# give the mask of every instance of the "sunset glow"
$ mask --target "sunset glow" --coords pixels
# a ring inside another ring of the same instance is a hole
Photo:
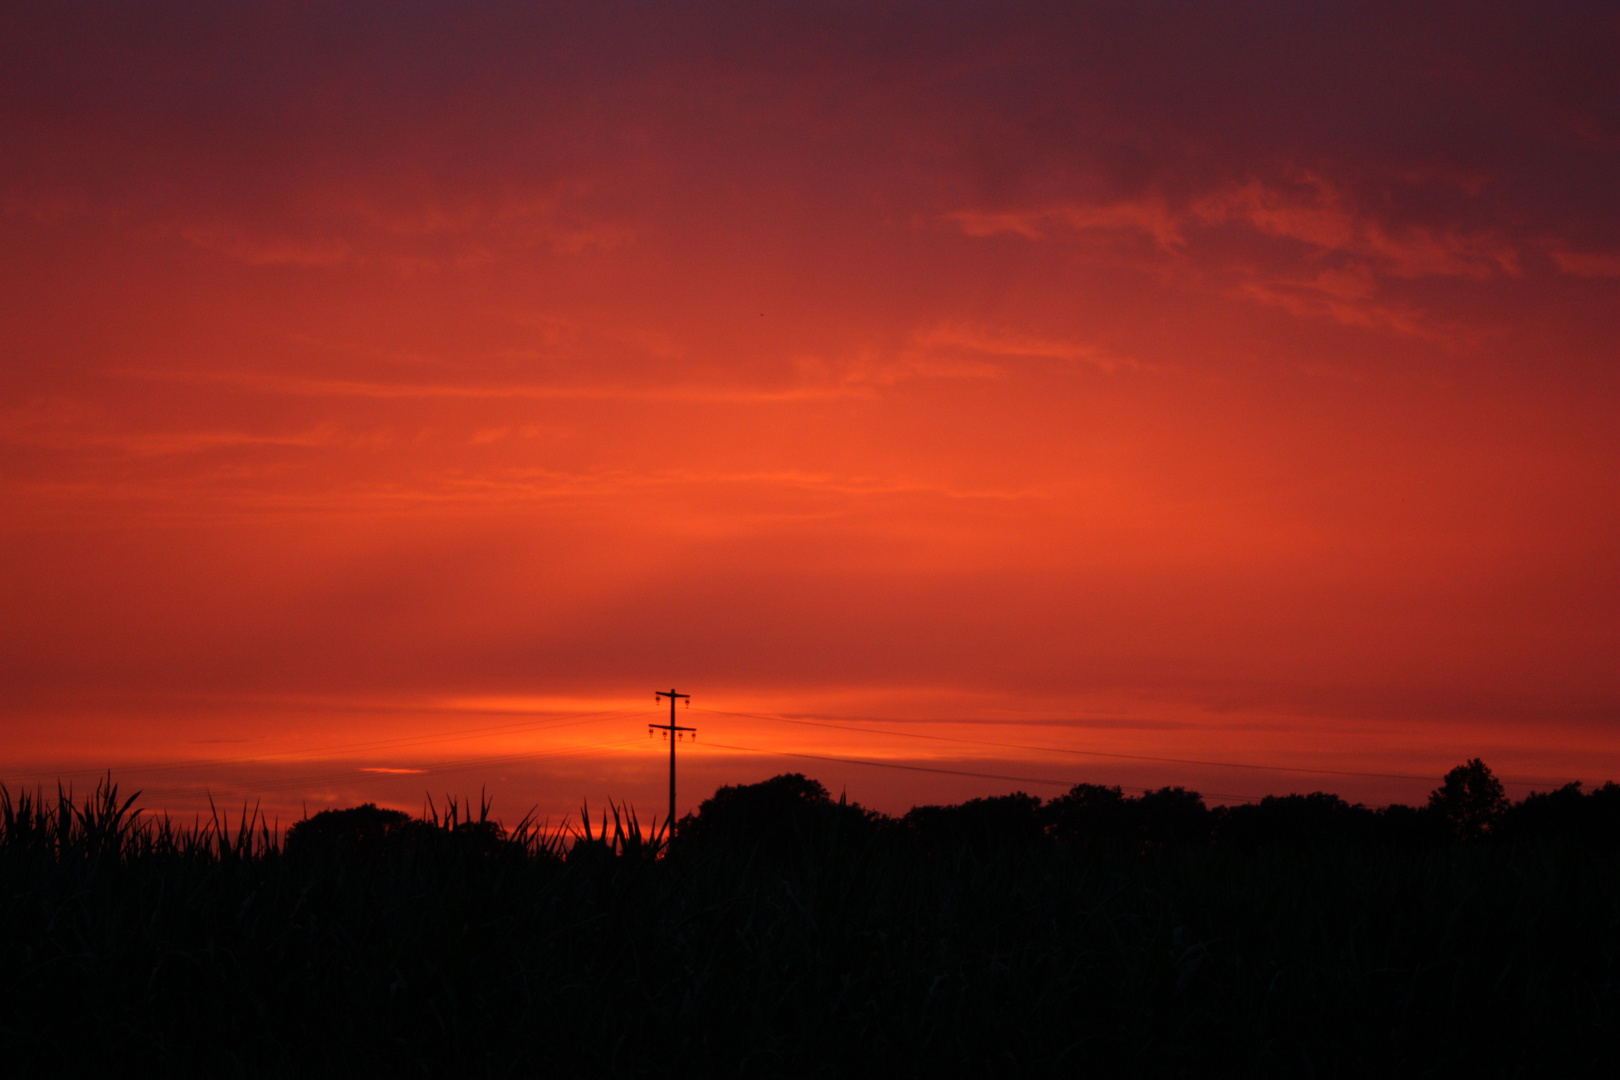
[[[1572,780],[1620,779],[1620,400],[1619,17],[1610,6],[1259,5],[1236,6],[642,5],[10,5],[0,19],[0,782],[30,785],[107,771],[170,810],[257,799],[280,816],[368,800],[415,809],[425,793],[490,791],[502,816],[560,816],[611,798],[661,813],[667,748],[645,725],[668,717],[653,690],[691,692],[696,742],[680,746],[684,809],[723,785],[799,770],[880,810],[1079,782],[1195,786],[1213,802],[1319,788],[1371,803],[1420,800],[1451,765],[1483,756],[1516,796]]]

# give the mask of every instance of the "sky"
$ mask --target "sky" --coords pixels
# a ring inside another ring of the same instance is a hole
[[[668,772],[654,689],[690,692],[698,742],[680,746],[683,812],[719,786],[797,770],[880,810],[1083,782],[1196,788],[1217,801],[1320,788],[1373,804],[1421,801],[1449,767],[1479,755],[1520,795],[1570,780],[1620,780],[1620,377],[1620,12],[1607,3],[931,3],[7,4],[0,15],[0,783],[89,783],[103,770],[159,808],[256,799],[277,813],[486,789],[512,818],[533,806],[553,819],[610,798],[662,813]]]

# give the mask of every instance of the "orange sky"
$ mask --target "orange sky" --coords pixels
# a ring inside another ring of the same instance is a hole
[[[212,789],[286,809],[490,786],[509,815],[613,797],[661,808],[663,748],[645,740],[655,687],[693,692],[700,728],[682,799],[793,768],[883,809],[1065,781],[1188,785],[1225,797],[1324,788],[1369,801],[1418,800],[1450,765],[1479,754],[1519,786],[1620,778],[1616,354],[1620,339],[1620,18],[1608,4],[1093,5],[697,5],[384,5],[10,5],[0,17],[0,684],[0,781],[109,767],[182,809]],[[972,778],[780,755],[790,752],[992,774]]]

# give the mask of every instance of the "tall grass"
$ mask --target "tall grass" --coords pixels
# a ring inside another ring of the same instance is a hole
[[[671,849],[620,806],[556,832],[526,820],[488,843],[488,802],[431,805],[419,827],[370,850],[289,846],[251,809],[183,824],[144,815],[108,781],[86,798],[0,793],[0,1059],[19,1077],[146,1067],[174,1075],[895,1075],[1070,1076],[1078,1074],[1489,1076],[1608,1073],[1620,1031],[1620,858],[1613,848],[1558,840],[1416,846],[1328,843],[1241,848],[1068,843],[944,843],[895,827],[848,835],[834,825],[733,842],[717,836]]]

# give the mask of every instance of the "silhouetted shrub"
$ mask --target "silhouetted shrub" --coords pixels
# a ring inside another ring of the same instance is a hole
[[[435,811],[430,818],[417,819],[402,811],[380,808],[370,802],[353,808],[325,810],[294,824],[288,831],[282,849],[292,858],[321,857],[363,858],[376,856],[385,851],[430,851],[443,854],[493,856],[501,851],[506,843],[505,833],[497,822],[488,818],[487,802],[478,818],[462,820],[459,806],[451,803],[451,812],[441,819]]]
[[[403,811],[380,808],[370,802],[353,808],[323,810],[294,824],[288,831],[284,846],[286,852],[293,855],[339,851],[345,854],[366,854],[380,850],[388,839],[413,825],[412,817]]]
[[[682,819],[676,832],[676,848],[728,841],[767,846],[784,845],[792,839],[833,834],[852,842],[868,838],[876,829],[880,815],[843,800],[833,801],[824,786],[800,773],[783,774],[752,785],[723,786],[700,805],[697,812]]]

